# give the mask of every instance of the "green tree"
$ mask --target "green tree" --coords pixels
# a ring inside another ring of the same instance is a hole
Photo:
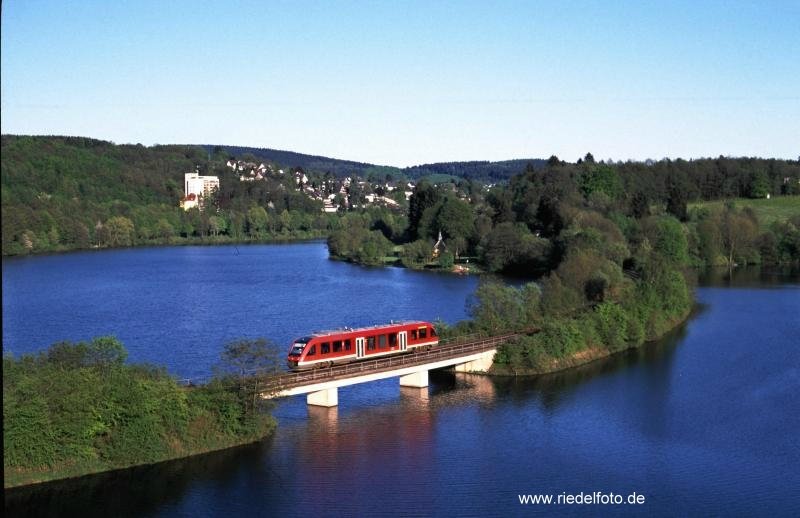
[[[769,182],[766,173],[762,170],[758,170],[751,173],[747,190],[748,197],[753,198],[765,198],[769,193]]]
[[[434,225],[438,231],[441,231],[445,239],[450,245],[456,257],[465,250],[455,245],[461,244],[465,244],[472,233],[474,229],[474,225],[475,215],[471,207],[466,203],[452,196],[444,199],[436,215]]]
[[[621,178],[615,169],[606,165],[601,165],[591,168],[583,173],[580,184],[582,192],[587,199],[594,193],[602,193],[612,200],[618,199],[621,195],[623,190]]]
[[[433,244],[425,240],[419,240],[403,245],[403,249],[400,255],[401,261],[404,266],[412,268],[421,268],[425,266],[431,258]]]
[[[751,212],[740,211],[732,204],[728,204],[723,211],[720,222],[723,248],[728,261],[728,265],[732,266],[739,262],[748,263],[748,257],[752,257],[754,249],[755,241],[758,235],[758,224],[755,215]]]
[[[533,236],[524,224],[514,224],[506,222],[498,225],[486,236],[483,245],[483,259],[488,269],[495,272],[507,270],[538,267],[546,263],[550,250],[550,245],[546,240]]]
[[[175,236],[175,230],[171,223],[164,218],[162,218],[157,221],[155,232],[157,236],[165,242],[167,242]]]
[[[420,222],[426,210],[436,205],[441,200],[441,195],[436,187],[425,181],[421,181],[415,188],[413,193],[409,201],[409,236],[411,240],[415,240],[419,238],[428,237],[420,232]]]
[[[688,261],[688,244],[685,227],[673,217],[665,216],[650,221],[646,227],[645,230],[653,244],[653,249],[663,257],[677,264],[686,264]]]
[[[108,234],[108,244],[113,247],[120,246],[130,246],[133,244],[134,228],[133,222],[129,219],[123,216],[115,216],[106,221],[105,227]]]
[[[218,236],[220,233],[224,233],[227,229],[227,222],[223,217],[219,216],[210,216],[209,219],[209,227],[211,232],[213,236]]]
[[[478,287],[468,303],[468,312],[478,328],[490,333],[497,333],[503,331],[517,331],[523,326],[524,311],[521,305],[519,293],[514,287],[508,286],[496,281],[481,281]]]
[[[681,221],[687,221],[687,210],[688,188],[685,182],[678,178],[673,178],[671,177],[668,184],[667,212]]]
[[[383,264],[383,259],[392,252],[393,246],[391,242],[379,231],[370,231],[365,234],[356,251],[355,258],[359,263],[372,266],[378,266]]]
[[[252,206],[247,212],[247,216],[246,220],[247,226],[247,231],[250,236],[254,238],[260,238],[265,236],[267,231],[268,216],[266,211],[263,207],[257,206]]]
[[[246,394],[249,402],[246,408],[248,414],[254,413],[257,407],[258,398],[263,392],[266,379],[279,373],[279,362],[276,345],[263,338],[253,339],[241,338],[225,344],[221,357],[223,369],[234,374],[238,382],[240,393]]]

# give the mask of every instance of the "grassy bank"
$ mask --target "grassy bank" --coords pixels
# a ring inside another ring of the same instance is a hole
[[[163,369],[145,365],[125,364],[127,354],[121,343],[109,336],[87,343],[58,343],[38,355],[3,358],[3,410],[4,488],[12,487],[160,462],[226,448],[259,440],[274,431],[275,421],[250,397],[251,393],[235,378],[216,378],[204,386],[182,387]]]
[[[777,221],[787,220],[794,216],[800,215],[800,195],[792,196],[776,196],[769,199],[763,198],[756,199],[740,198],[729,200],[703,201],[689,204],[687,208],[703,208],[711,210],[721,210],[725,208],[726,203],[733,202],[737,208],[749,208],[754,211],[762,228],[767,228],[773,223]]]

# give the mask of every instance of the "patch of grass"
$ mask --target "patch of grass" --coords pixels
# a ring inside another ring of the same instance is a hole
[[[792,196],[775,196],[768,199],[757,199],[737,198],[732,200],[735,203],[736,207],[741,208],[749,207],[753,209],[757,216],[761,225],[765,227],[778,220],[785,220],[794,215],[800,215],[800,195]],[[725,203],[731,200],[718,200],[716,201],[698,202],[689,204],[689,208],[702,207],[712,210],[724,208]]]

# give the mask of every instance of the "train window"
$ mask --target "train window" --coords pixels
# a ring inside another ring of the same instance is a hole
[[[431,327],[430,330],[431,337],[436,337],[437,335],[435,328]]]
[[[420,339],[424,339],[427,338],[427,330],[426,328],[423,328],[419,329],[419,337]]]
[[[397,335],[396,333],[392,333],[388,335],[389,339],[389,346],[391,347],[395,347],[397,344]]]
[[[387,346],[387,336],[385,335],[379,335],[378,338],[379,348],[384,350]]]
[[[375,341],[375,337],[373,336],[371,337],[367,337],[367,350],[375,350],[376,346]]]
[[[346,351],[350,351],[351,347],[351,340],[349,339],[345,340],[344,341],[344,350]]]
[[[326,342],[325,342],[321,344],[321,354],[326,354],[330,352],[330,343]]]
[[[411,339],[413,340],[417,340],[418,336],[417,335],[417,330],[412,330],[411,333]]]
[[[316,344],[314,345],[312,345],[310,349],[308,351],[306,355],[307,356],[312,356],[316,354]]]
[[[338,340],[333,342],[333,352],[341,352],[342,348],[342,341]]]

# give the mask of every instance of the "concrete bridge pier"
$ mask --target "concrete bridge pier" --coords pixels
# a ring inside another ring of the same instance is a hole
[[[464,363],[455,365],[455,371],[458,372],[471,373],[486,372],[491,368],[496,350],[491,350],[483,353],[477,358]]]
[[[331,387],[333,388],[324,389],[319,391],[308,393],[307,398],[307,404],[312,405],[326,407],[334,407],[338,405],[338,387]]]
[[[404,376],[400,376],[400,386],[405,387],[423,388],[429,386],[429,381],[428,370],[419,370],[421,371],[414,372]]]

